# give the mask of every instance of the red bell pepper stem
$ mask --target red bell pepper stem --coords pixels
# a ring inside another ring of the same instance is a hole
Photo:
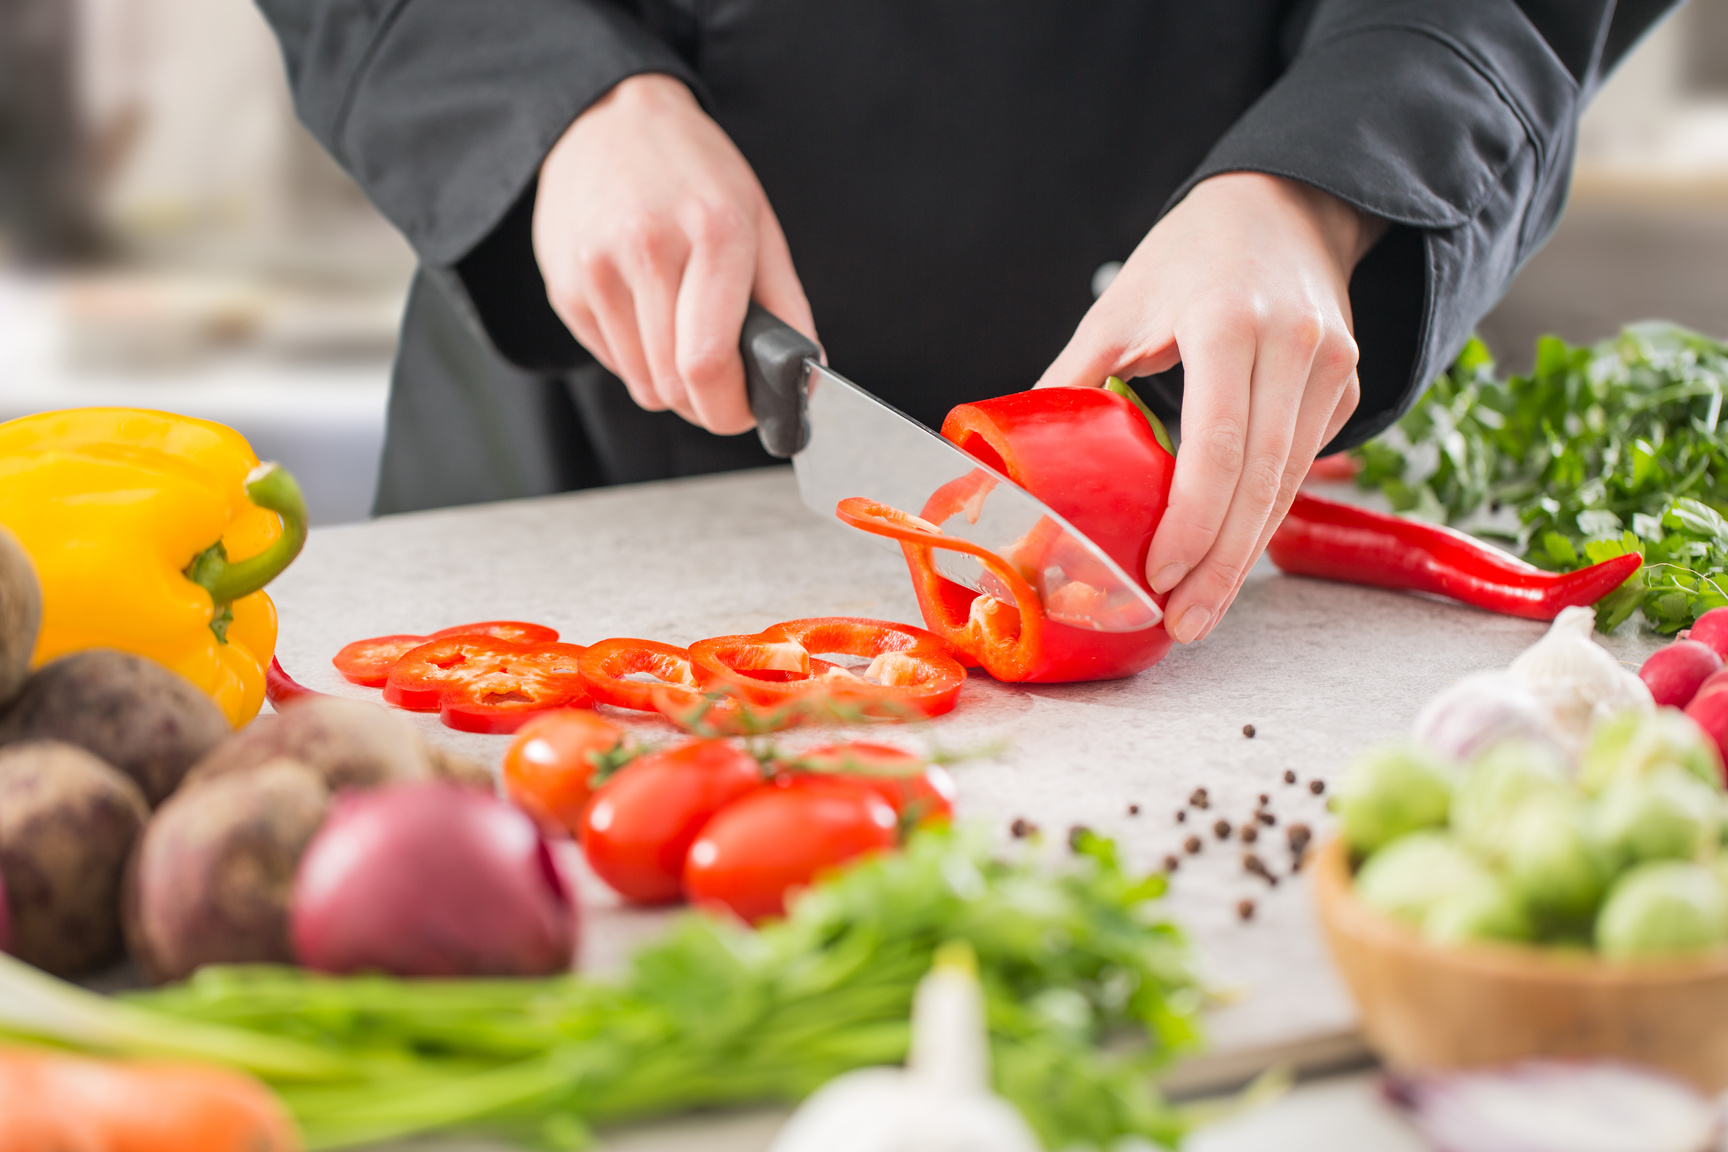
[[[1566,607],[1592,605],[1625,582],[1640,566],[1643,558],[1634,552],[1570,573],[1549,573],[1453,529],[1298,493],[1286,518],[1268,543],[1267,554],[1286,573],[1390,589],[1438,595],[1493,612],[1539,620],[1552,620]]]
[[[305,687],[294,680],[284,670],[277,659],[273,657],[265,675],[266,697],[273,707],[280,710],[284,707],[300,700],[325,696],[326,694]]]

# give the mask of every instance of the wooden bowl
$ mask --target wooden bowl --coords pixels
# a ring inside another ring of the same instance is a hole
[[[1315,899],[1331,953],[1358,1006],[1365,1039],[1390,1066],[1406,1070],[1452,1069],[1505,1063],[1532,1057],[1617,1058],[1670,1071],[1712,1094],[1728,1087],[1728,953],[1719,951],[1694,959],[1612,963],[1593,956],[1509,945],[1435,946],[1409,927],[1355,899],[1347,852],[1340,838],[1322,847],[1313,863]]]

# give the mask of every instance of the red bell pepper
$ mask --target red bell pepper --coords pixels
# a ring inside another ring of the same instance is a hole
[[[951,711],[967,674],[938,637],[918,627],[862,618],[827,617],[782,622],[754,636],[720,636],[692,644],[690,657],[708,683],[735,686],[749,705],[771,707],[816,692],[835,704],[881,718],[930,717]],[[848,655],[872,660],[862,676],[811,655],[816,652]]]
[[[464,731],[495,733],[513,732],[534,715],[560,708],[592,706],[579,671],[580,646],[553,642],[517,644],[484,636],[457,635],[429,642],[406,653],[390,671],[383,691],[386,702],[414,711],[439,711],[445,725]]]
[[[655,688],[665,688],[668,698],[688,708],[701,701],[701,688],[688,650],[656,641],[632,638],[613,638],[599,641],[585,649],[579,661],[580,673],[587,691],[598,703],[631,710],[658,711]],[[646,675],[653,680],[629,679]]]
[[[859,497],[842,501],[837,512],[848,524],[900,540],[926,624],[963,659],[982,666],[996,679],[1014,682],[1063,682],[1117,678],[1138,672],[1161,660],[1172,642],[1162,625],[1130,632],[1102,632],[1062,622],[1064,608],[1093,608],[1082,558],[1063,558],[1070,583],[1039,596],[1029,576],[1049,566],[1038,528],[1018,544],[1014,555],[1001,556],[942,533],[935,526],[966,510],[996,480],[981,470],[941,488],[916,517]],[[1143,587],[1146,552],[1167,504],[1175,463],[1146,414],[1128,397],[1099,388],[1059,387],[1022,392],[953,408],[943,425],[942,435],[1041,499],[1093,541]],[[932,548],[947,548],[976,556],[1000,585],[999,595],[984,595],[941,577],[932,563]]]
[[[333,659],[334,666],[349,682],[368,687],[383,687],[394,664],[409,651],[432,640],[453,636],[485,636],[520,644],[549,642],[558,640],[558,631],[541,625],[516,621],[487,621],[444,628],[427,635],[397,634],[358,640],[344,646]]]
[[[1278,567],[1288,573],[1362,585],[1438,595],[1493,612],[1541,620],[1553,620],[1563,608],[1593,604],[1618,587],[1639,568],[1643,558],[1634,552],[1570,573],[1549,573],[1454,529],[1298,493],[1286,518],[1270,539],[1266,552]]]

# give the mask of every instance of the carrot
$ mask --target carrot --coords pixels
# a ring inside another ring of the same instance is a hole
[[[294,1152],[301,1146],[293,1124],[276,1098],[258,1082],[235,1071],[198,1064],[96,1060],[45,1050],[13,1048],[0,1050],[0,1152]]]

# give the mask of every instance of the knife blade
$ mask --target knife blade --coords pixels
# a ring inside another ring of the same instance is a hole
[[[1126,632],[1157,626],[1164,614],[1151,595],[1102,549],[1042,501],[936,433],[822,364],[818,347],[753,302],[741,340],[750,402],[764,448],[777,457],[791,457],[803,502],[820,516],[833,517],[839,500],[862,496],[922,516],[934,494],[946,485],[967,478],[973,493],[961,509],[936,524],[944,533],[977,543],[1014,565],[1038,593],[1049,618],[1095,631]],[[974,557],[945,549],[932,549],[933,563],[943,576],[974,590],[1012,603],[1009,590]],[[1078,582],[1088,585],[1087,594],[1057,596],[1051,595]],[[1036,540],[1035,554],[1028,554],[1027,542]]]

